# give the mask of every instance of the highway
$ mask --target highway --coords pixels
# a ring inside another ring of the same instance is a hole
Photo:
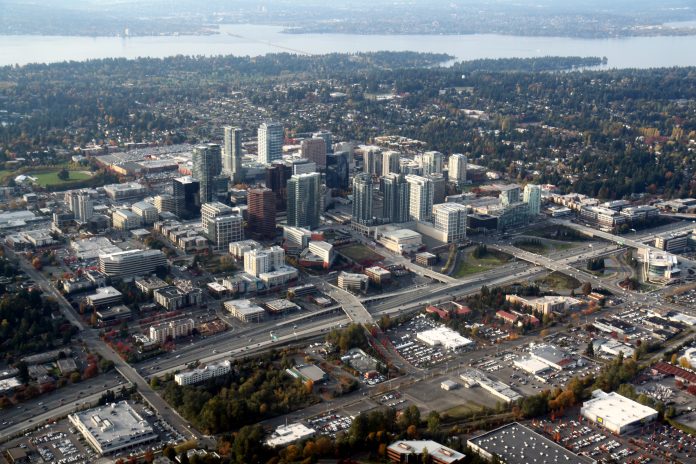
[[[143,399],[167,422],[183,436],[193,438],[201,437],[190,424],[169,407],[165,401],[158,395],[135,369],[127,363],[112,349],[98,337],[98,333],[93,329],[85,327],[74,312],[72,307],[60,292],[58,292],[42,273],[33,268],[24,258],[18,256],[7,247],[4,247],[6,255],[15,258],[25,273],[33,279],[46,295],[54,298],[59,305],[61,311],[68,320],[80,329],[80,337],[88,351],[99,354],[105,359],[112,361],[117,372],[121,374],[127,381],[136,386]]]

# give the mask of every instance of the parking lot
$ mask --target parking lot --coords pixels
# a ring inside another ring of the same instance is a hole
[[[422,332],[427,330],[442,326],[442,324],[427,317],[415,317],[407,322],[387,331],[388,335],[394,346],[401,356],[412,365],[418,368],[425,368],[446,362],[456,360],[455,354],[439,346],[430,346],[422,342],[416,338],[418,332]]]
[[[326,435],[331,437],[335,437],[337,433],[350,428],[353,419],[350,417],[342,415],[336,412],[328,412],[308,420],[307,422],[309,427],[314,428],[320,434]]]

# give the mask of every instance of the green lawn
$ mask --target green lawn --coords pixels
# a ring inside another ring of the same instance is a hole
[[[384,257],[366,246],[359,244],[353,244],[338,248],[339,253],[356,262],[361,263],[369,261],[373,262],[382,260]]]
[[[526,240],[521,238],[520,240],[513,242],[513,245],[518,248],[522,249],[528,252],[538,254],[545,254],[548,250],[547,246],[541,242],[537,242],[533,239]]]
[[[69,171],[69,178],[65,180],[58,178],[58,174],[61,170],[52,171],[35,173],[27,173],[27,175],[37,178],[37,182],[40,186],[45,187],[51,185],[57,185],[77,181],[88,180],[91,176],[83,171]]]
[[[470,402],[465,404],[455,406],[440,413],[444,416],[445,415],[449,418],[455,420],[460,420],[469,417],[473,413],[479,412],[483,410],[483,407],[475,403]]]
[[[580,281],[573,277],[559,272],[553,272],[545,277],[541,279],[537,280],[538,283],[549,287],[554,289],[565,290],[570,290],[579,288],[582,284]]]
[[[496,268],[506,263],[510,260],[510,256],[504,253],[493,251],[488,251],[482,258],[475,258],[473,255],[473,250],[465,252],[464,257],[460,257],[455,270],[452,274],[452,277],[459,278],[486,271]]]

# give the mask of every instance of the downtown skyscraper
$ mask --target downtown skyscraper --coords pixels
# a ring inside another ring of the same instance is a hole
[[[222,178],[221,174],[222,170],[221,147],[217,144],[207,143],[209,144],[196,146],[193,151],[192,165],[192,175],[200,184],[200,205],[218,200],[221,194],[226,193],[226,179]]]
[[[313,229],[319,226],[320,212],[321,176],[318,172],[305,174],[294,175],[288,180],[287,185],[288,200],[287,207],[287,224],[290,226]]]
[[[393,223],[401,223],[409,221],[409,185],[406,181],[404,175],[391,173],[382,178],[383,210],[383,217]]]
[[[226,126],[224,129],[224,135],[223,166],[223,170],[231,175],[232,182],[236,184],[242,182],[244,179],[242,163],[242,142],[241,137],[242,131],[239,127]]]
[[[265,122],[259,126],[257,136],[258,134],[258,162],[267,165],[272,163],[273,161],[282,159],[282,150],[284,138],[284,131],[283,127],[280,123],[272,122]]]
[[[373,186],[372,177],[368,174],[362,173],[355,176],[353,180],[353,193],[352,216],[353,221],[361,224],[365,224],[371,221],[373,216],[372,212],[373,204]]]

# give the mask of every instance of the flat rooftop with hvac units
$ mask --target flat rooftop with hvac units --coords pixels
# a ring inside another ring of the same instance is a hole
[[[125,401],[109,404],[69,415],[69,420],[80,432],[91,446],[100,454],[109,454],[155,440],[157,435],[151,425],[138,414],[131,404]]]
[[[592,394],[592,399],[584,402],[581,411],[582,416],[614,433],[619,435],[639,429],[645,424],[653,421],[657,418],[658,412],[654,409],[650,408],[623,396],[615,392],[607,393],[601,390],[595,390]]]
[[[563,447],[523,425],[515,422],[482,434],[468,440],[469,448],[485,459],[491,461],[497,458],[499,462],[507,464],[595,464],[596,461],[588,457],[578,455]]]
[[[459,464],[464,462],[465,455],[432,440],[402,440],[393,443],[387,447],[387,456],[392,463],[418,463],[423,462],[423,453],[427,452],[428,462],[435,464]]]

